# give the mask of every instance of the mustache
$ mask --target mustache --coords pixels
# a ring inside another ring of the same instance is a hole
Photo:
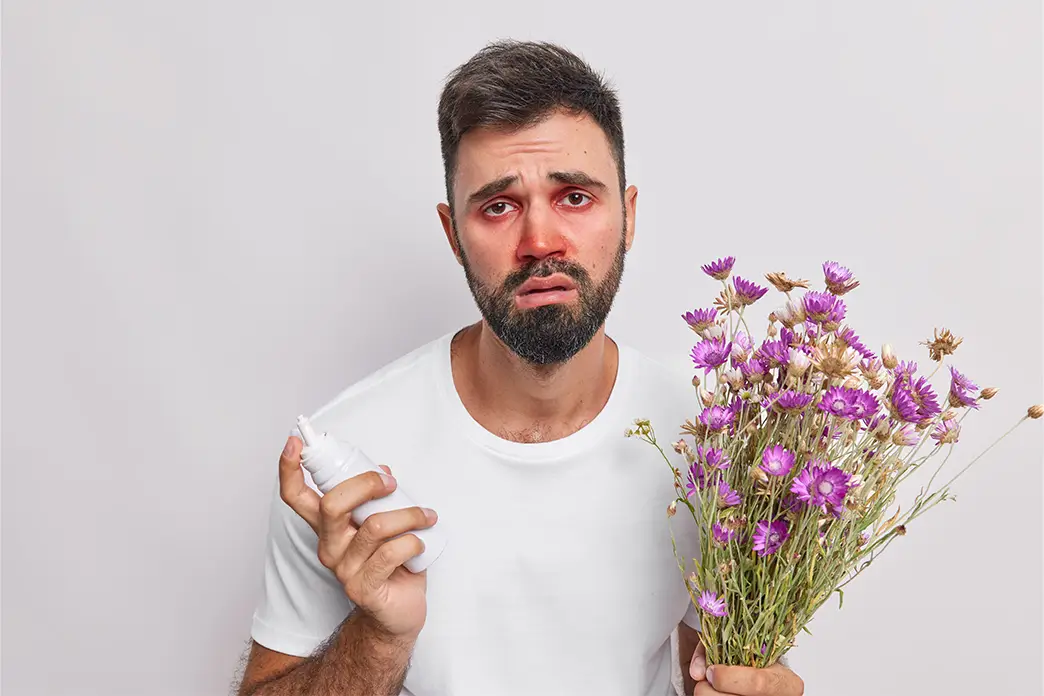
[[[534,262],[510,274],[503,283],[504,292],[511,292],[515,290],[532,277],[547,277],[556,273],[561,273],[570,277],[582,288],[589,285],[590,278],[585,269],[578,265],[555,258],[549,258]]]

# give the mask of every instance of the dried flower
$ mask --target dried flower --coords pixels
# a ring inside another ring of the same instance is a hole
[[[770,522],[765,519],[757,523],[753,537],[753,550],[757,551],[760,558],[776,553],[789,536],[788,526],[785,520],[777,520]]]
[[[713,395],[705,388],[702,386],[698,387],[698,392],[700,400],[703,405],[708,408],[713,405],[714,399]]]
[[[859,354],[842,343],[838,343],[824,347],[818,345],[813,349],[812,362],[816,370],[833,379],[842,381],[852,374],[859,362]]]
[[[747,306],[751,305],[767,293],[767,289],[758,285],[739,276],[735,276],[733,280],[735,293],[736,297],[742,305]]]
[[[712,432],[718,432],[733,424],[735,417],[734,411],[722,407],[718,405],[714,405],[705,409],[699,416],[699,421]]]
[[[743,305],[736,296],[731,286],[725,286],[714,300],[713,304],[723,312],[729,312],[735,310],[739,310]]]
[[[795,457],[793,453],[785,449],[780,444],[764,449],[760,469],[767,474],[778,477],[787,475],[791,470],[795,462]]]
[[[723,377],[725,380],[733,389],[738,390],[742,388],[745,383],[745,379],[742,373],[739,369],[731,369],[723,372]]]
[[[916,430],[912,425],[907,423],[893,433],[891,438],[893,443],[899,446],[909,446],[917,444],[920,440],[920,436]]]
[[[697,309],[693,311],[686,312],[682,317],[693,331],[700,334],[715,323],[717,316],[717,310],[712,308],[707,309]]]
[[[825,513],[838,514],[838,510],[842,506],[849,487],[849,474],[825,461],[813,460],[794,480],[790,489],[801,500],[805,502],[810,506],[819,508]]]
[[[697,601],[698,607],[711,616],[720,617],[725,617],[728,613],[725,598],[719,599],[715,593],[704,590],[700,595]]]
[[[781,272],[774,272],[772,273],[767,273],[765,277],[776,289],[782,292],[788,292],[798,287],[807,289],[809,286],[809,281],[805,280],[794,280],[787,277],[785,273]]]
[[[724,508],[739,505],[741,501],[739,494],[734,490],[724,480],[719,482],[718,491],[718,508]]]
[[[835,262],[829,261],[823,265],[826,286],[830,292],[836,295],[842,295],[850,291],[859,286],[859,282],[854,280],[851,271]]]
[[[783,308],[777,309],[774,313],[778,321],[788,328],[792,329],[798,324],[805,321],[806,316],[803,302],[796,302],[789,300]]]
[[[964,339],[955,336],[944,327],[941,334],[938,329],[934,330],[934,340],[921,342],[921,345],[928,346],[931,359],[935,361],[941,361],[945,356],[953,354]]]
[[[806,320],[818,324],[837,323],[845,319],[846,307],[844,301],[832,294],[814,291],[808,291],[803,298],[803,302],[806,315]]]
[[[937,424],[931,435],[933,439],[937,440],[939,445],[946,444],[952,444],[958,442],[960,431],[960,425],[954,420],[944,420]]]
[[[951,378],[951,383],[949,395],[949,404],[955,408],[964,407],[969,407],[973,409],[978,409],[979,407],[977,400],[970,392],[978,390],[978,386],[958,371],[952,366],[950,366]]]
[[[731,357],[734,362],[734,366],[738,363],[747,360],[753,348],[753,344],[750,338],[745,332],[738,331],[733,339],[732,346]]]
[[[722,470],[727,469],[730,464],[730,460],[727,454],[721,449],[709,446],[697,445],[696,457],[710,468]]]
[[[735,257],[728,256],[717,260],[709,264],[700,266],[704,273],[718,280],[723,280],[727,279],[735,263]]]
[[[811,403],[813,399],[813,395],[796,392],[791,390],[789,390],[773,395],[770,402],[771,407],[780,411],[792,412],[801,411]]]
[[[713,524],[713,535],[715,540],[722,546],[726,545],[737,536],[737,531],[724,527],[718,523]]]
[[[706,374],[724,364],[727,360],[731,351],[732,344],[723,337],[701,341],[692,350],[691,355],[694,365],[698,368],[704,368]]]
[[[789,348],[788,375],[796,380],[803,376],[807,370],[811,365],[811,360],[807,354],[802,350],[795,348]]]

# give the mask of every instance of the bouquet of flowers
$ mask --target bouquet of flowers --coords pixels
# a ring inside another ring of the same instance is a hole
[[[963,340],[944,328],[925,343],[934,368],[925,376],[914,361],[899,361],[887,344],[876,356],[847,323],[844,295],[860,285],[849,270],[834,262],[824,263],[825,291],[809,290],[809,281],[789,279],[783,272],[766,274],[767,281],[787,297],[784,306],[768,315],[767,337],[757,345],[748,326],[745,311],[769,290],[736,275],[728,282],[736,259],[727,256],[701,268],[724,286],[712,307],[685,313],[683,318],[700,339],[690,355],[698,371],[693,381],[703,408],[695,422],[686,420],[672,449],[688,463],[683,474],[658,444],[650,421],[638,419],[626,435],[641,438],[658,448],[674,474],[677,498],[668,505],[669,518],[684,506],[700,531],[700,554],[690,574],[685,559],[677,558],[691,599],[700,612],[708,663],[768,666],[785,654],[816,612],[836,592],[843,603],[843,588],[871,564],[916,519],[941,501],[952,500],[950,485],[1009,431],[941,485],[932,486],[959,439],[964,418],[998,393],[994,388],[981,389],[953,366],[948,366],[948,392],[938,393],[930,382]],[[905,514],[891,510],[899,485],[939,454],[942,461]],[[1016,424],[1044,416],[1044,405],[1034,405]]]

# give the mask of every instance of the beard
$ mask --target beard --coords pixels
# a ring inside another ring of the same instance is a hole
[[[567,362],[586,346],[604,323],[611,309],[622,279],[626,249],[625,234],[621,234],[614,260],[605,278],[596,284],[583,266],[555,257],[549,257],[534,262],[510,274],[499,287],[491,288],[476,277],[469,264],[458,239],[457,243],[469,288],[484,319],[496,336],[523,361],[535,366],[548,366]],[[556,273],[569,275],[576,285],[578,299],[570,304],[552,304],[526,309],[518,309],[515,302],[516,290],[531,277],[546,277]]]

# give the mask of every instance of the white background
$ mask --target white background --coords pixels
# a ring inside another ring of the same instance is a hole
[[[708,303],[716,289],[697,264],[735,253],[739,274],[756,279],[776,269],[821,283],[822,261],[845,262],[864,283],[848,297],[852,321],[871,348],[889,339],[901,357],[929,363],[921,341],[943,325],[966,337],[955,363],[982,386],[997,385],[1001,394],[971,418],[949,467],[962,465],[1041,398],[1041,10],[1034,2],[720,3],[481,3],[207,2],[10,0],[3,5],[3,694],[225,694],[244,646],[259,587],[266,518],[279,450],[295,418],[404,351],[478,317],[461,272],[450,253],[434,210],[444,196],[435,114],[442,79],[488,40],[505,37],[557,40],[586,57],[619,88],[624,110],[629,180],[640,188],[636,239],[609,333],[685,370],[693,337],[677,315]],[[793,654],[809,695],[1041,694],[1041,421],[1024,424],[957,484],[958,501],[934,509],[848,590],[843,610],[829,602]],[[764,316],[776,305],[775,293],[755,307]]]

